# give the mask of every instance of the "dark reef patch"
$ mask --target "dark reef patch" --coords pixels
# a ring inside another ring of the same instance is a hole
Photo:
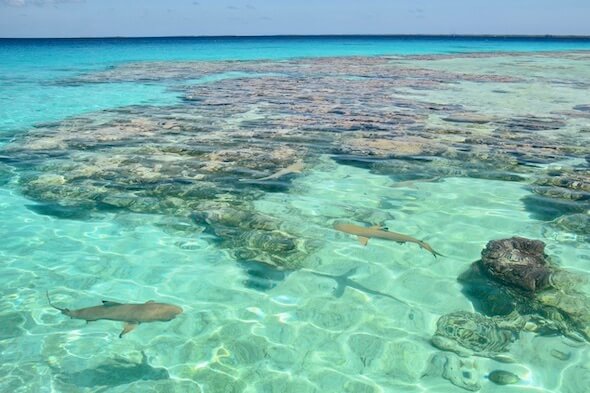
[[[28,209],[38,214],[49,216],[61,219],[80,220],[86,220],[91,217],[91,213],[87,207],[81,206],[64,206],[57,203],[48,203],[44,204],[25,205]]]
[[[266,291],[273,288],[287,277],[290,272],[287,270],[275,268],[259,261],[249,260],[251,261],[239,261],[238,263],[244,270],[246,277],[243,281],[244,286],[248,288],[260,291]]]
[[[589,207],[585,204],[582,204],[575,201],[553,198],[535,194],[530,194],[521,199],[527,211],[531,213],[532,217],[538,220],[545,221],[552,221],[562,216],[577,213],[583,213]]]

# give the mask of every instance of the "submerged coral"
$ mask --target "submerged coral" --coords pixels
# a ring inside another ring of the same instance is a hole
[[[439,99],[473,82],[516,94],[513,87],[525,80],[505,69],[491,73],[438,70],[434,61],[447,58],[441,57],[351,57],[268,61],[156,62],[125,64],[55,82],[62,85],[132,81],[183,81],[184,85],[173,85],[184,101],[169,106],[131,106],[82,115],[54,123],[40,124],[0,148],[1,178],[16,174],[17,186],[24,195],[39,203],[31,209],[64,218],[85,219],[79,212],[137,212],[195,219],[195,231],[206,229],[236,256],[290,268],[302,266],[313,248],[302,234],[281,227],[275,218],[257,214],[254,202],[267,192],[287,191],[299,171],[287,171],[302,162],[311,169],[319,156],[328,154],[341,164],[361,166],[399,181],[464,176],[524,182],[531,174],[541,180],[543,171],[535,165],[590,155],[588,136],[565,132],[577,118],[555,113],[542,116],[522,112],[508,115],[481,113],[467,104]],[[549,219],[553,220],[564,214],[578,214],[587,209],[587,178],[569,175],[535,182],[536,196],[559,202],[567,198],[567,209],[559,205]],[[586,59],[584,53],[567,53],[568,60]],[[543,201],[524,201],[532,211]],[[583,115],[584,106],[571,110]],[[286,170],[290,176],[273,176]],[[544,84],[554,82],[538,77]],[[517,60],[526,54],[513,54]]]
[[[508,285],[532,292],[544,289],[549,285],[549,278],[552,274],[552,270],[545,258],[543,242],[519,237],[511,237],[513,238],[493,241],[490,241],[482,252],[481,264],[487,273],[492,279]]]
[[[499,385],[506,385],[518,383],[520,379],[516,374],[503,370],[493,370],[488,376],[489,380]]]
[[[481,380],[481,373],[476,362],[470,359],[461,358],[452,353],[448,353],[439,352],[432,357],[428,368],[425,373],[424,377],[436,376],[441,377],[449,381],[454,385],[469,391],[479,391],[481,388],[480,378]]]
[[[495,319],[481,315],[477,313],[459,311],[454,313],[446,314],[439,318],[436,331],[431,341],[433,345],[442,350],[454,352],[461,356],[467,356],[474,355],[486,357],[494,357],[503,352],[508,351],[509,345],[515,340],[515,335],[514,331],[518,331],[524,324],[523,320],[516,318],[511,323],[511,330],[505,327],[509,325],[506,320],[502,320],[502,327]]]
[[[544,242],[516,237],[489,242],[482,252],[482,259],[472,264],[469,269],[460,276],[459,280],[463,285],[463,291],[473,301],[476,308],[485,314],[502,320],[518,315],[526,321],[527,330],[543,333],[560,333],[577,340],[590,340],[590,312],[587,306],[590,302],[590,298],[585,294],[588,278],[568,272],[553,265],[544,253]]]

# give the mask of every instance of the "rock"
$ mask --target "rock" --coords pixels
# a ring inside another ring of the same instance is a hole
[[[542,131],[559,129],[565,126],[566,122],[559,118],[555,118],[530,116],[528,117],[516,117],[500,122],[501,126],[507,131],[512,132],[521,132]]]
[[[427,351],[417,344],[409,340],[392,342],[388,343],[384,346],[384,354],[380,362],[379,373],[386,375],[393,380],[409,384],[416,384],[427,368],[429,356]]]
[[[552,186],[566,188],[573,191],[590,192],[590,175],[587,170],[585,171],[576,172],[560,171],[556,174],[558,175],[542,177],[535,180],[534,184],[541,186]]]
[[[585,340],[590,341],[590,312],[587,305],[590,304],[590,298],[584,294],[572,291],[565,291],[554,289],[537,294],[536,299],[541,305],[549,307],[543,310],[548,317],[554,321],[556,327],[569,337],[580,340],[574,332],[581,334]]]
[[[474,113],[457,113],[443,118],[444,121],[455,123],[464,123],[485,124],[491,122],[494,118],[487,116],[483,115]]]
[[[529,292],[534,292],[549,287],[549,280],[552,270],[546,259],[544,252],[545,245],[542,241],[528,239],[519,237],[513,237],[508,239],[490,241],[482,252],[481,262],[485,270],[490,277],[507,285],[513,286]]]
[[[523,329],[543,334],[554,334],[559,333],[578,341],[590,341],[590,311],[586,305],[590,304],[588,277],[563,270],[551,265],[544,253],[544,242],[522,238],[514,237],[509,239],[491,241],[482,252],[482,259],[472,264],[468,270],[460,275],[459,280],[463,285],[463,291],[474,303],[476,309],[494,317],[494,321],[498,327],[506,328],[517,333]],[[440,345],[453,350],[451,344],[438,338]],[[444,323],[456,325],[456,322],[451,320]],[[479,323],[474,317],[472,321]]]
[[[486,317],[476,313],[460,311],[444,315],[437,320],[437,329],[431,341],[434,346],[442,350],[454,352],[461,356],[467,356],[474,355],[493,358],[500,353],[507,351],[515,336],[511,330],[500,327],[493,318]]]
[[[554,225],[559,228],[566,231],[583,235],[590,236],[590,214],[580,213],[576,213],[578,214],[573,214],[562,216],[553,221]]]
[[[550,352],[551,356],[559,360],[566,361],[570,359],[572,354],[570,353],[572,352],[564,352],[556,349],[552,349]]]
[[[487,316],[499,316],[508,315],[518,309],[518,305],[506,286],[490,279],[482,265],[480,260],[471,264],[469,268],[458,277],[458,281],[462,284],[462,291],[474,305],[476,311],[480,312]]]
[[[428,368],[424,374],[423,378],[434,376],[441,376],[449,381],[454,385],[469,391],[479,391],[481,388],[480,380],[481,376],[480,372],[475,361],[462,359],[451,353],[436,353],[431,359]]]
[[[494,370],[488,375],[488,379],[493,382],[499,385],[506,385],[518,383],[520,379],[516,374],[503,370]]]
[[[583,213],[587,211],[590,206],[587,202],[568,199],[564,199],[548,197],[533,193],[521,199],[527,211],[529,211],[534,218],[541,221],[552,221],[563,215],[570,214]]]
[[[342,154],[348,154],[361,156],[382,157],[404,157],[424,155],[436,155],[443,152],[447,149],[442,145],[430,139],[415,137],[408,137],[392,139],[385,139],[369,135],[369,136],[361,138],[357,137],[346,139],[338,146],[336,152]]]
[[[570,170],[566,170],[560,169],[549,171],[548,176],[537,178],[530,188],[536,194],[539,208],[545,211],[552,209],[558,213],[565,214],[585,213],[590,207],[590,178],[588,170],[574,171]]]
[[[590,200],[590,192],[585,192],[575,191],[571,189],[563,187],[545,186],[532,186],[531,190],[536,194],[541,195],[545,197],[565,200],[578,201],[585,201]]]
[[[348,345],[353,353],[357,355],[363,367],[371,367],[371,363],[378,359],[381,355],[383,351],[385,342],[381,337],[363,333],[352,334],[348,340]]]

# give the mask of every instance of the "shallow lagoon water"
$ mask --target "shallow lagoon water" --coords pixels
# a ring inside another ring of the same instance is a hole
[[[584,392],[590,380],[590,345],[560,335],[522,331],[507,352],[513,364],[479,356],[460,357],[430,344],[439,317],[454,311],[476,311],[457,279],[479,256],[488,241],[515,236],[542,240],[555,265],[583,276],[590,275],[588,233],[582,218],[568,226],[559,219],[588,214],[588,115],[575,107],[589,104],[584,93],[590,70],[585,52],[398,57],[394,51],[389,58],[345,58],[235,63],[192,63],[190,54],[143,65],[113,60],[108,69],[71,62],[69,69],[10,83],[17,98],[4,106],[0,202],[1,210],[0,390],[30,392],[153,391],[202,392],[461,392],[467,387],[484,392]],[[81,308],[98,304],[103,299],[124,302],[158,301],[182,305],[184,313],[170,322],[146,323],[119,340],[119,322],[71,320],[47,305],[46,289],[59,307]],[[427,242],[446,257],[436,258],[418,246],[373,239],[363,248],[353,236],[333,230],[334,222],[384,226]],[[304,171],[267,182],[256,181],[297,160],[304,160]],[[498,369],[515,373],[521,381],[508,387],[495,385],[485,376]],[[23,98],[39,87],[39,80],[48,86],[41,107]],[[354,283],[337,292],[339,277],[347,272]],[[555,187],[555,178],[571,178],[569,187]],[[294,89],[290,78],[299,78],[300,90]],[[30,104],[44,111],[30,112]]]

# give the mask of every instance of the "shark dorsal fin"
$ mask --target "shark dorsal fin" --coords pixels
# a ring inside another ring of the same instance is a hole
[[[104,307],[110,307],[114,306],[121,305],[121,303],[111,301],[107,301],[103,300],[102,302]]]

